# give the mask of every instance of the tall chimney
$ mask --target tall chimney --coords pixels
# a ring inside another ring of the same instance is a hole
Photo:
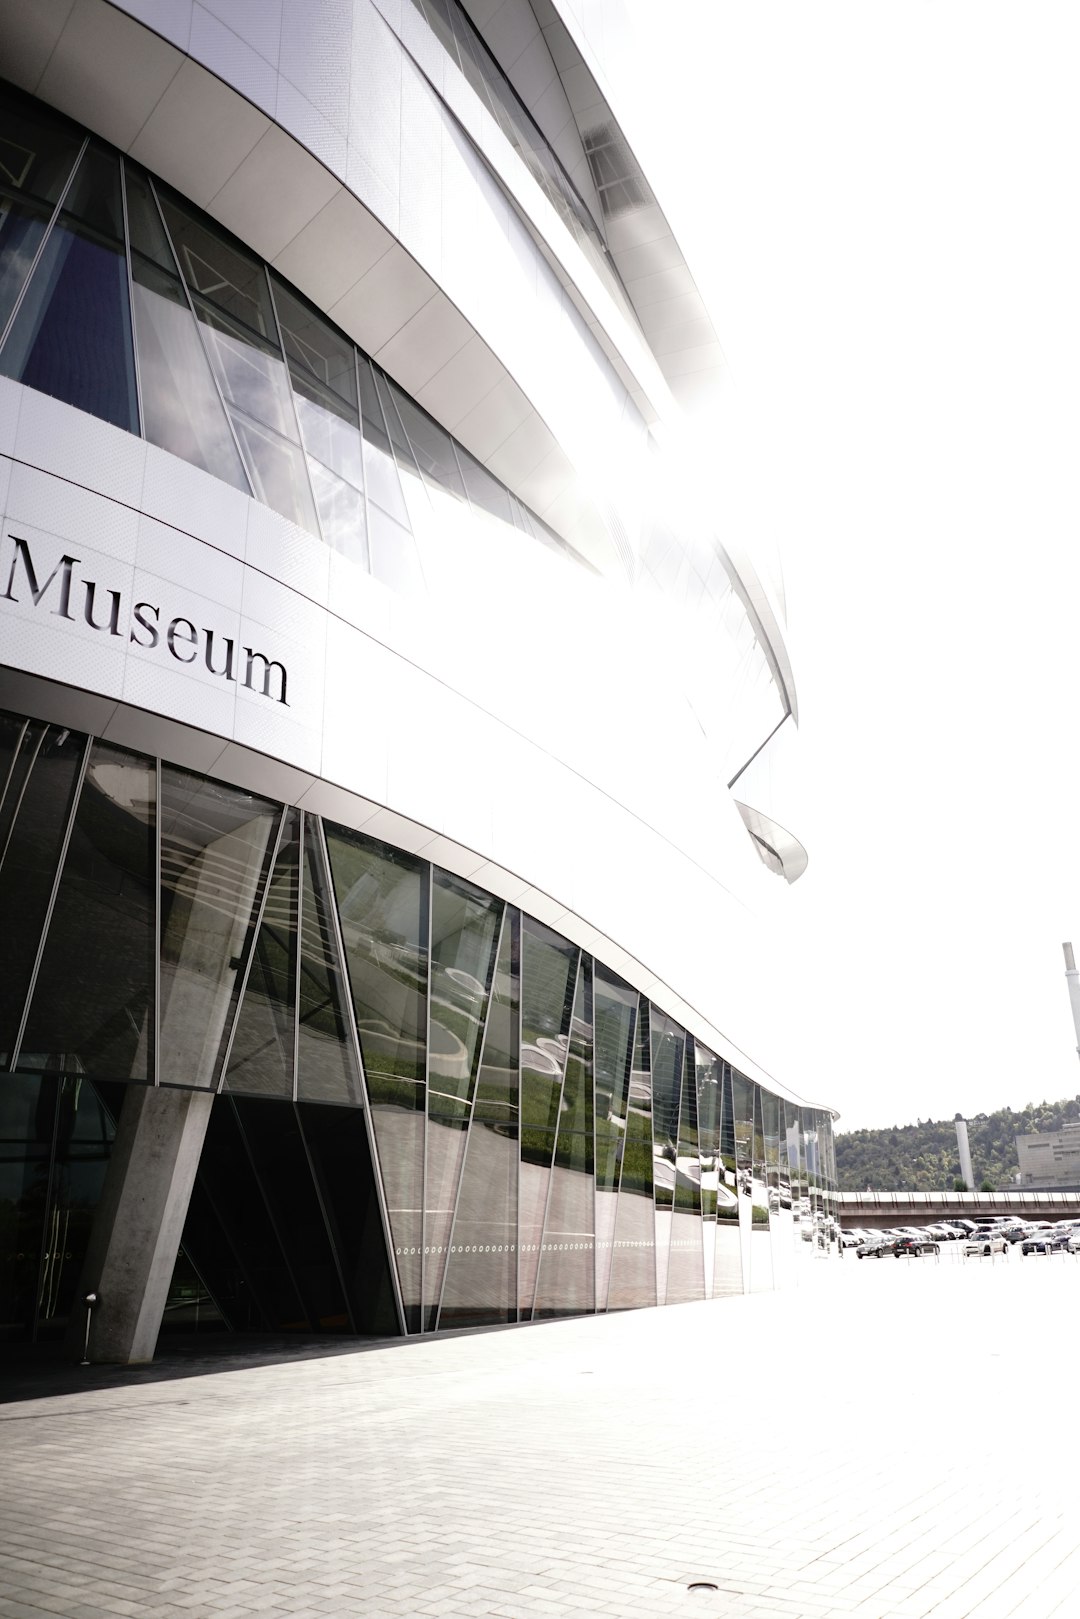
[[[967,1190],[974,1191],[974,1180],[966,1122],[958,1112],[955,1118],[955,1124],[960,1162],[961,1174]]]
[[[1069,992],[1074,1027],[1077,1037],[1077,1049],[1080,1056],[1080,975],[1077,970],[1072,943],[1063,943],[1063,949],[1066,967],[1066,976]]]

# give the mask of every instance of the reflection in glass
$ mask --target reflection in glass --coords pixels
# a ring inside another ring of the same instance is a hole
[[[770,1290],[773,1286],[768,1189],[766,1172],[764,1130],[760,1086],[752,1084],[754,1115],[752,1145],[753,1155],[752,1178],[752,1234],[751,1283],[753,1291]]]
[[[690,1036],[685,1036],[670,1252],[665,1303],[691,1302],[705,1298],[700,1184],[701,1170],[698,1135],[697,1090],[694,1062],[694,1042]]]
[[[159,191],[165,221],[213,363],[258,499],[317,536],[320,531],[299,436],[294,407],[264,266],[169,193]]]
[[[300,855],[300,810],[288,810],[267,891],[226,1071],[224,1089],[233,1094],[293,1099],[295,1079],[298,895]]]
[[[627,1140],[627,1104],[633,1060],[638,993],[596,963],[594,969],[596,1195],[595,1207],[597,1309],[606,1309],[616,1229],[620,1177]]]
[[[630,1309],[657,1304],[651,1075],[650,1070],[650,1008],[646,997],[639,997],[626,1118],[626,1144],[623,1152],[607,1304],[609,1310]]]
[[[261,899],[279,816],[277,806],[238,789],[163,764],[161,774],[161,933],[160,956],[161,1038],[159,1077],[161,1084],[213,1089],[218,1079],[218,1060],[234,1017],[241,973]]]
[[[720,1183],[719,1154],[720,1095],[721,1063],[715,1055],[699,1043],[695,1043],[693,1055],[697,1099],[701,1172],[702,1231],[703,1245],[705,1297],[712,1297],[715,1266],[716,1227],[718,1192]]]
[[[754,1088],[751,1081],[733,1068],[731,1073],[737,1180],[741,1271],[744,1291],[751,1292],[753,1285],[751,1262],[751,1238],[753,1226],[753,1168]]]
[[[562,1099],[562,1085],[569,1043],[579,952],[575,946],[529,917],[523,920],[521,1009],[521,1144],[519,1288],[522,1320],[531,1318],[556,1132]]]
[[[408,1332],[421,1331],[426,1042],[427,1019],[429,866],[405,853],[345,829],[326,824],[327,842],[378,1155]]]
[[[120,191],[120,166],[117,157],[92,143],[83,157],[58,220],[50,233],[0,354],[0,373],[134,433],[140,432]]]
[[[554,1157],[552,1165],[534,1302],[534,1318],[590,1313],[595,1304],[593,1031],[592,968],[588,957],[580,957]]]
[[[29,721],[5,725],[6,746],[10,761],[0,788],[0,917],[20,919],[20,926],[0,926],[0,1059],[7,1065],[15,1044],[57,870],[86,741],[83,735]]]
[[[154,968],[156,902],[155,845],[156,772],[153,761],[97,741],[91,749],[22,1044],[23,1064],[45,1060],[51,1067],[75,1069],[96,1078],[152,1082],[154,1077]]]
[[[248,493],[249,485],[224,409],[147,180],[139,171],[127,166],[125,173],[131,246],[132,293],[145,435],[148,440]]]
[[[338,958],[331,909],[332,899],[314,819],[305,815],[298,988],[297,1057],[297,1096],[302,1101],[357,1106],[363,1104],[359,1070],[348,1026],[342,968]]]
[[[272,275],[273,292],[308,465],[325,543],[366,566],[365,517],[363,491],[363,454],[354,348],[330,324]]]
[[[466,1152],[447,1257],[438,1326],[442,1327],[515,1321],[517,1317],[517,1217],[519,1080],[520,912],[506,906]]]
[[[679,1118],[684,1060],[684,1034],[680,1026],[653,1007],[651,1011],[652,1070],[653,1173],[656,1222],[657,1303],[662,1304],[666,1301],[677,1169]]]
[[[743,1292],[743,1269],[740,1210],[739,1182],[736,1149],[732,1072],[730,1065],[725,1062],[720,1065],[719,1108],[719,1149],[717,1166],[716,1245],[713,1274],[713,1297],[734,1296]]]
[[[0,91],[0,336],[6,325],[31,268],[52,214],[74,165],[82,143],[81,135],[8,90]]]
[[[466,1146],[466,1138],[497,945],[502,906],[498,900],[447,872],[434,873],[432,895],[431,969],[428,1041],[428,1123],[427,1128],[424,1241],[424,1330],[432,1330],[440,1299],[452,1220]]]

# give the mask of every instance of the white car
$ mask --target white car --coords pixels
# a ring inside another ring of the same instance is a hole
[[[994,1231],[974,1235],[965,1241],[963,1249],[965,1256],[981,1255],[986,1256],[1007,1252],[1009,1245],[1002,1233]]]

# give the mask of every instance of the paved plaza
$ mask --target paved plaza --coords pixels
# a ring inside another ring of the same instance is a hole
[[[1080,1261],[1066,1256],[962,1261],[952,1252],[941,1260],[888,1260],[815,1267],[814,1284],[790,1292],[253,1365],[192,1366],[192,1374],[23,1398],[0,1406],[0,1614],[95,1619],[128,1614],[164,1619],[324,1619],[324,1615],[725,1616],[748,1619],[850,1614],[872,1619],[1004,1619],[1076,1614],[1080,1600],[1080,1416],[1076,1364]]]

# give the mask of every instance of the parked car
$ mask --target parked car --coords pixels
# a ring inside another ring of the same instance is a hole
[[[991,1232],[987,1231],[970,1237],[965,1241],[963,1250],[966,1257],[978,1255],[987,1256],[1006,1252],[1009,1246],[1004,1237],[998,1232]]]
[[[939,1254],[939,1244],[929,1236],[903,1236],[894,1241],[892,1248],[893,1255],[898,1258],[904,1255],[917,1256],[923,1254]]]
[[[856,1257],[860,1259],[867,1257],[875,1257],[879,1258],[892,1251],[890,1240],[883,1233],[868,1238],[856,1248]]]
[[[1026,1255],[1031,1253],[1076,1252],[1080,1247],[1080,1238],[1072,1229],[1065,1227],[1038,1230],[1030,1233],[1022,1241],[1022,1253]]]

